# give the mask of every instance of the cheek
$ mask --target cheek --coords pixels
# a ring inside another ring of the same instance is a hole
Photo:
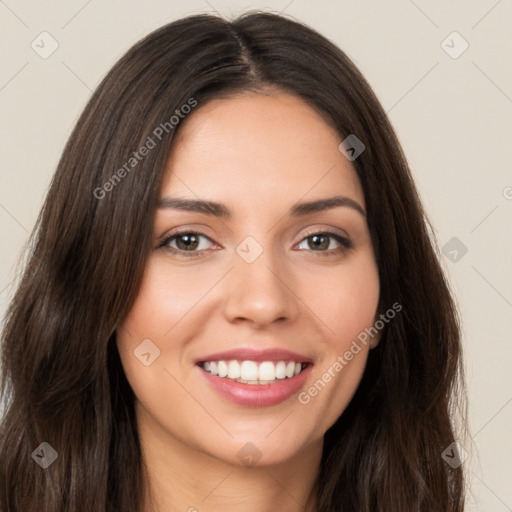
[[[194,287],[186,285],[185,280],[179,273],[166,272],[159,268],[159,264],[150,260],[147,265],[137,297],[130,311],[117,331],[117,345],[126,375],[130,374],[130,380],[136,379],[139,374],[143,373],[146,379],[167,367],[169,354],[163,342],[164,336],[174,328],[198,299],[198,290]],[[151,363],[148,367],[144,366],[144,361],[136,357],[138,353],[144,354],[149,351]],[[139,348],[144,342],[146,347],[143,351]],[[146,387],[149,380],[144,380]]]
[[[170,331],[199,303],[206,293],[218,279],[218,275],[203,275],[188,268],[170,268],[163,261],[156,259],[148,262],[142,283],[136,300],[125,320],[124,324],[136,339],[149,338],[162,341]]]
[[[374,323],[378,305],[380,289],[377,267],[372,256],[368,254],[368,257],[359,259],[356,264],[337,269],[331,273],[319,273],[314,288],[309,288],[308,296],[308,305],[328,327],[326,334],[326,342],[333,348],[339,351],[344,351],[349,344],[360,334]]]
[[[308,409],[312,416],[316,418],[318,430],[324,432],[333,424],[346,408],[357,389],[364,372],[371,341],[366,330],[374,325],[380,290],[378,272],[374,259],[370,254],[367,259],[363,258],[356,264],[338,270],[330,276],[323,275],[316,283],[316,293],[310,294],[311,306],[328,328],[324,330],[325,334],[322,356],[318,362],[311,385],[298,396],[298,401]]]

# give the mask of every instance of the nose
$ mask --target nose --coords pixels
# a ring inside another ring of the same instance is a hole
[[[253,263],[248,263],[235,254],[234,267],[225,279],[225,298],[223,305],[225,317],[231,322],[246,322],[255,328],[261,328],[278,322],[293,321],[298,316],[298,299],[293,290],[293,283],[289,273],[284,271],[284,264],[278,265],[270,256],[270,251],[264,251]]]

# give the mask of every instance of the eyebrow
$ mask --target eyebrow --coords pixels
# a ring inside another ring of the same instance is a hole
[[[168,209],[168,208],[200,213],[222,218],[231,218],[231,211],[223,204],[214,201],[179,198],[165,197],[159,200],[158,209]],[[289,216],[297,217],[306,215],[339,207],[347,207],[356,211],[366,218],[366,213],[359,203],[349,197],[343,196],[335,196],[312,201],[296,203],[292,206],[288,212]]]

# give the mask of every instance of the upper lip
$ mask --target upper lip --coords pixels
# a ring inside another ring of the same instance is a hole
[[[297,362],[302,362],[313,363],[312,359],[292,351],[285,349],[277,349],[279,348],[261,350],[248,348],[238,348],[236,349],[213,353],[196,359],[195,364],[208,361],[233,360],[249,360],[257,362],[270,361],[276,362],[289,360]]]

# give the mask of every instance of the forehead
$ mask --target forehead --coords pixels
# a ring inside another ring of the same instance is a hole
[[[301,99],[287,94],[266,95],[251,93],[246,93],[229,98],[212,100],[198,107],[182,122],[170,153],[162,184],[162,194],[195,196],[247,202],[267,200],[271,202],[294,202],[305,196],[331,195],[335,192],[352,197],[364,207],[364,197],[358,177],[352,165],[338,149],[341,137],[317,112]]]

